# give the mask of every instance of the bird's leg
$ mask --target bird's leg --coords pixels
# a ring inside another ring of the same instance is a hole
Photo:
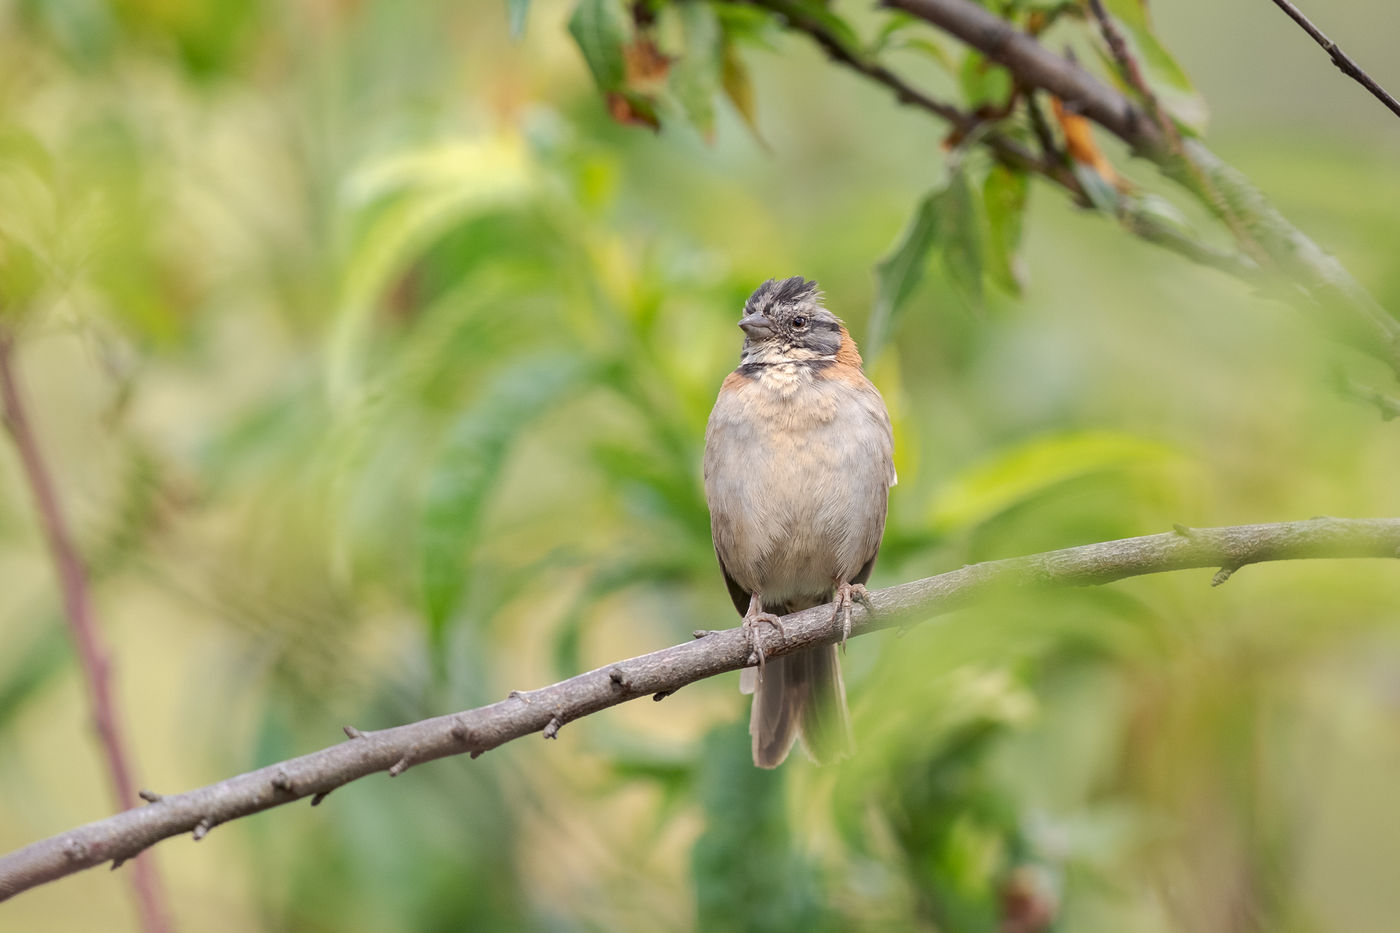
[[[765,663],[765,656],[758,637],[758,627],[765,623],[776,629],[782,637],[786,638],[786,632],[778,616],[763,610],[759,595],[755,592],[751,597],[748,610],[744,616],[742,626],[748,636],[753,656],[757,658],[760,680],[763,674]]]
[[[840,644],[843,651],[852,629],[852,608],[853,602],[860,602],[869,612],[873,610],[866,587],[862,584],[840,583],[836,589],[834,599],[836,609],[832,617],[833,623],[839,616],[842,621],[842,636]]]

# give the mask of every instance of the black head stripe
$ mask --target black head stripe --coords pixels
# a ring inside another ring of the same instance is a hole
[[[776,303],[793,304],[803,300],[819,300],[818,283],[814,280],[807,280],[799,275],[782,280],[770,279],[762,283],[753,293],[745,304],[745,313],[761,313]]]

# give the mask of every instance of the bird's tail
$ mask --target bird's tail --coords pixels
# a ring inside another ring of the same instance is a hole
[[[785,760],[795,740],[800,736],[806,753],[818,764],[826,764],[848,756],[853,750],[853,740],[836,646],[820,646],[767,660],[762,671],[750,667],[741,672],[741,689],[754,694],[750,724],[754,763],[761,768],[775,768]]]

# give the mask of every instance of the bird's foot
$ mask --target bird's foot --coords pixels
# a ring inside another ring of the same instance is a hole
[[[752,597],[748,613],[743,618],[742,627],[746,633],[751,647],[751,657],[756,659],[760,678],[764,669],[766,657],[759,640],[759,627],[766,624],[777,630],[781,637],[786,638],[786,632],[779,617],[772,613],[763,611],[757,597]]]
[[[869,593],[863,584],[842,583],[837,587],[834,600],[836,609],[832,617],[833,622],[839,617],[842,622],[842,636],[840,646],[843,652],[852,630],[852,607],[854,602],[859,602],[869,611],[874,611],[869,599]]]

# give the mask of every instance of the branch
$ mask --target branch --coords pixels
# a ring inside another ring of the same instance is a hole
[[[1328,53],[1334,65],[1345,74],[1358,82],[1395,114],[1400,117],[1400,103],[1375,81],[1288,0],[1274,0],[1275,4],[1291,18]]]
[[[52,558],[61,591],[65,613],[87,685],[91,710],[117,806],[123,810],[137,804],[128,751],[122,731],[122,721],[111,683],[111,660],[98,628],[86,572],[65,521],[52,478],[31,425],[15,378],[13,335],[0,328],[0,414],[16,448]],[[158,877],[150,858],[139,858],[132,879],[143,929],[150,933],[162,933],[170,928]]]
[[[82,826],[0,857],[0,900],[103,862],[129,859],[160,840],[189,831],[197,841],[217,825],[308,796],[314,806],[335,788],[378,771],[397,776],[412,765],[469,752],[472,757],[534,732],[553,739],[564,724],[646,694],[660,699],[695,681],[753,665],[752,647],[742,626],[721,631],[696,633],[696,640],[603,667],[537,690],[512,693],[507,699],[476,709],[373,732],[346,727],[349,741],[192,791],[168,797],[142,791],[149,805]],[[1139,575],[1193,568],[1220,568],[1213,582],[1219,583],[1244,565],[1266,561],[1309,558],[1400,558],[1400,519],[1315,519],[1308,521],[1208,529],[1177,528],[1174,532],[1093,544],[1016,558],[982,563],[871,593],[872,612],[859,608],[854,615],[853,636],[947,613],[997,591],[1016,588],[1097,585]],[[840,641],[842,629],[828,604],[783,617],[782,632],[764,630],[759,637],[768,657]]]
[[[1038,156],[1019,141],[988,127],[988,121],[917,89],[887,67],[848,45],[824,23],[798,4],[785,0],[738,0],[780,15],[792,28],[809,36],[836,62],[890,89],[899,103],[919,108],[951,124],[958,137],[966,138],[974,136],[999,161],[1013,169],[1034,173],[1062,187],[1082,206],[1092,203],[1079,180],[1061,158]],[[1119,197],[1117,207],[1118,218],[1129,232],[1198,263],[1220,270],[1250,282],[1258,282],[1259,265],[1248,257],[1226,252],[1192,239],[1153,216],[1132,198]]]
[[[1129,99],[1066,58],[1049,51],[1035,39],[970,0],[880,0],[884,6],[906,12],[928,22],[1005,66],[1022,86],[1046,90],[1127,143],[1135,153],[1156,163],[1166,174],[1195,193],[1241,236],[1245,245],[1278,268],[1312,300],[1328,309],[1339,308],[1355,341],[1368,352],[1386,362],[1400,377],[1400,322],[1386,312],[1342,266],[1284,218],[1254,187],[1196,140],[1183,140],[1178,153],[1161,126]]]

